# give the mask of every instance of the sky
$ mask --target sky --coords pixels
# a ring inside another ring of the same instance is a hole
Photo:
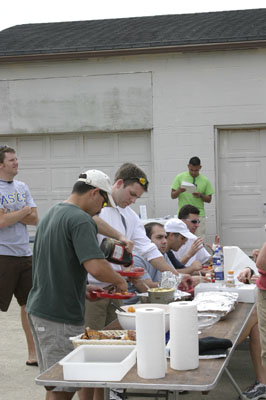
[[[15,25],[33,23],[72,21],[101,19],[118,18],[126,18],[140,16],[193,13],[215,11],[236,10],[262,8],[266,8],[266,0],[129,0],[29,0],[3,0],[1,5],[0,22],[0,31],[7,28]]]

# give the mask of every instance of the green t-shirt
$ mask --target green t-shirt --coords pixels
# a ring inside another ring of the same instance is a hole
[[[178,209],[177,213],[179,213],[180,208],[185,205],[190,204],[196,207],[200,210],[200,216],[205,216],[204,203],[202,199],[194,197],[193,194],[189,193],[185,191],[179,194],[178,199]],[[205,195],[211,195],[215,192],[213,188],[207,177],[201,174],[196,177],[195,183],[197,186],[197,192],[201,193]],[[187,181],[185,182],[193,183],[193,178],[188,171],[186,171],[177,175],[174,180],[172,185],[172,189],[177,190],[181,185],[182,181]]]
[[[77,206],[69,203],[59,203],[52,207],[41,220],[38,226],[34,244],[33,257],[33,286],[30,292],[27,303],[27,312],[39,317],[64,323],[76,325],[82,325],[84,321],[86,283],[87,273],[82,263],[89,259],[103,259],[104,255],[99,247],[97,239],[97,225],[91,217]]]

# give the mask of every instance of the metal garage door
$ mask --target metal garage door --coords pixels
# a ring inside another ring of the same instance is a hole
[[[266,166],[266,128],[261,129],[235,129],[219,130],[218,143],[218,175],[219,195],[217,200],[220,231],[221,238],[224,245],[237,245],[251,255],[252,249],[261,247],[266,238],[265,234],[266,212],[266,180],[265,176]]]
[[[148,175],[152,181],[150,132],[131,132],[129,133],[92,133],[86,134],[82,133],[53,135],[31,136],[27,135],[1,137],[0,143],[8,144],[17,150],[19,161],[19,173],[17,178],[27,183],[38,207],[38,212],[40,217],[54,204],[67,198],[79,174],[83,171],[93,168],[102,170],[113,179],[116,170],[123,162],[136,162]],[[151,184],[149,194],[144,194],[133,208],[138,212],[140,204],[145,204],[152,216],[154,208],[152,193],[153,189]]]

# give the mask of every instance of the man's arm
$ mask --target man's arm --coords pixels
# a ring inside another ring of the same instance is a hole
[[[117,273],[113,270],[109,263],[104,259],[89,259],[91,260],[86,260],[83,264],[84,267],[88,273],[89,273],[96,279],[103,282],[107,282],[113,284],[118,290],[119,291],[123,292],[127,291],[128,286],[126,281]]]
[[[38,216],[37,209],[38,208],[35,207],[31,208],[31,213],[23,218],[20,222],[25,224],[26,225],[37,225],[38,221]]]
[[[180,260],[181,263],[186,264],[190,259],[192,257],[203,247],[203,239],[201,238],[197,238],[192,244],[189,250]]]
[[[171,189],[171,198],[174,199],[178,198],[180,194],[181,193],[185,191],[186,191],[186,189],[181,187],[181,185],[179,188],[175,190],[176,189]]]
[[[11,226],[18,222],[22,222],[23,219],[29,217],[32,212],[32,208],[28,206],[25,206],[19,210],[10,212],[9,213],[7,209],[0,209],[0,229],[6,227]]]
[[[94,219],[96,223],[98,228],[98,232],[103,235],[120,241],[125,244],[125,247],[127,251],[131,253],[133,249],[134,245],[134,243],[118,231],[117,230],[113,228],[101,218],[97,216],[94,216],[93,219]]]
[[[266,270],[266,242],[260,251],[257,257],[256,264],[257,268],[262,270]]]
[[[206,195],[202,193],[196,192],[192,194],[194,195],[193,196],[197,198],[200,198],[204,201],[202,202],[210,203],[212,199],[212,195]]]

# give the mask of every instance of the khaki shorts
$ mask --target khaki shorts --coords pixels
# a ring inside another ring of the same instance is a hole
[[[85,308],[85,326],[97,330],[101,330],[117,318],[116,311],[115,307],[111,305],[111,302],[119,306],[122,306],[122,301],[118,299],[103,298],[93,302],[86,299]]]
[[[26,305],[27,299],[32,286],[32,256],[18,257],[12,256],[0,255],[0,311],[7,311],[11,302],[13,296],[14,294],[20,306]]]
[[[258,321],[260,336],[261,349],[261,353],[262,363],[265,368],[266,366],[266,290],[257,289],[257,303]]]
[[[72,342],[69,338],[70,337],[76,336],[84,332],[84,325],[79,326],[61,323],[37,317],[31,314],[28,314],[29,323],[33,336],[36,349],[39,367],[41,373],[63,358],[74,349]],[[79,389],[72,387],[56,387],[52,391],[76,392]]]

